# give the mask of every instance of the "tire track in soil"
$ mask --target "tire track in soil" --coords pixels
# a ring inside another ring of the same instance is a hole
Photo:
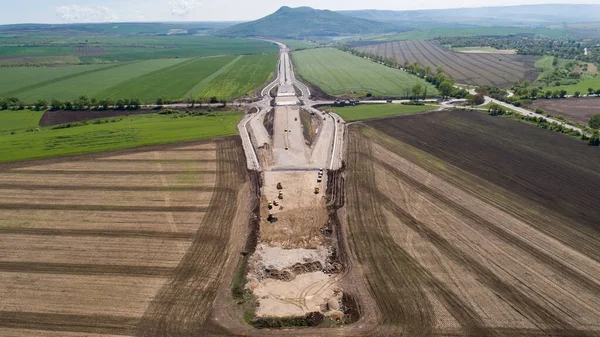
[[[395,243],[392,239],[387,224],[372,230],[366,229],[358,233],[362,236],[371,235],[375,237],[374,242],[384,243],[384,249],[389,255],[391,260],[400,261],[401,267],[394,270],[387,267],[381,269],[397,272],[387,276],[388,281],[400,275],[404,276],[409,273],[413,274],[421,291],[425,287],[437,296],[451,315],[455,318],[462,328],[466,336],[495,336],[495,330],[485,327],[482,318],[475,312],[471,306],[462,301],[458,295],[453,292],[437,279],[424,267],[415,260],[410,254]],[[360,168],[354,168],[358,173],[349,177],[350,186],[348,190],[361,191],[363,196],[370,195],[368,203],[373,213],[378,211],[382,217],[377,196],[382,192],[377,191],[374,178],[372,150],[365,138],[360,135],[359,131],[351,130],[348,143],[353,146],[352,150],[348,151],[350,164],[360,163]],[[428,321],[429,326],[422,326],[427,331],[410,331],[409,335],[432,335],[434,328],[433,309],[426,294],[420,293],[421,298],[416,299],[423,304],[427,303]],[[388,307],[381,308],[383,315],[396,316],[403,309]],[[353,223],[362,224],[370,223],[368,219],[361,219],[351,213],[352,207],[349,207],[349,219],[360,219],[356,221],[349,220]],[[367,266],[370,273],[370,266],[379,264],[386,259],[376,258]],[[355,195],[356,205],[362,205],[366,203],[364,198],[360,198]],[[366,218],[375,219],[377,215],[365,210],[358,210],[370,215]],[[402,287],[402,296],[406,296],[406,286]],[[382,301],[389,302],[392,297],[385,296]],[[418,310],[418,307],[412,306],[409,310]],[[376,249],[363,251],[376,251]],[[363,167],[367,167],[366,171]]]
[[[59,204],[38,204],[16,203],[0,203],[0,210],[56,210],[91,211],[99,211],[122,212],[155,212],[159,213],[164,212],[205,212],[210,211],[210,204],[208,207],[186,206],[130,206],[108,205],[81,205]],[[226,192],[222,194],[228,194]]]
[[[410,62],[408,58],[407,58],[404,52],[404,50],[406,47],[407,46],[403,45],[399,42],[396,43],[397,48],[400,52],[401,56],[402,59],[397,62],[403,66],[401,67],[404,67],[404,63],[407,62],[411,63]]]
[[[228,240],[237,205],[237,194],[246,177],[245,164],[241,150],[240,139],[230,139],[217,141],[217,166],[216,189],[209,204],[208,211],[203,218],[193,243],[180,262],[175,271],[148,307],[137,329],[136,336],[202,336],[205,332],[204,328],[223,276],[223,265],[231,253],[225,244]],[[209,243],[203,238],[207,236],[220,238]]]
[[[491,75],[492,73],[484,69],[479,68],[475,67],[476,68],[468,67],[469,63],[464,61],[459,58],[460,62],[454,58],[450,55],[443,51],[437,50],[434,45],[433,48],[429,42],[416,40],[414,42],[417,48],[421,48],[444,64],[449,67],[453,67],[462,74],[465,75],[464,70],[474,75],[475,76],[466,76],[464,81],[469,81],[475,83],[478,79],[482,81],[481,84],[484,85],[493,85],[492,80],[487,76],[482,75],[482,72],[486,74]],[[436,49],[435,52],[431,49]]]
[[[54,174],[59,175],[107,175],[115,175],[119,176],[128,175],[170,175],[193,174],[214,174],[218,171],[214,170],[185,171],[175,171],[171,170],[159,171],[112,171],[90,170],[81,171],[69,170],[51,170],[47,169],[39,170],[33,169],[35,170],[11,170],[11,173],[18,174],[41,175],[50,175]]]
[[[494,54],[490,53],[482,53],[477,55],[479,56],[479,57],[490,62],[498,62],[498,58],[501,57],[506,57],[512,62],[503,63],[504,66],[518,72],[523,72],[523,73],[527,71],[526,67],[520,65],[521,61],[520,63],[517,59],[513,60],[512,57],[508,57],[506,55],[502,55],[496,56]]]
[[[128,238],[150,238],[160,240],[183,240],[190,241],[194,239],[196,233],[186,232],[174,232],[138,230],[104,230],[100,229],[96,230],[80,229],[68,229],[42,228],[0,227],[0,235],[5,234],[30,235],[41,236],[49,236],[54,237],[58,236],[77,237],[105,237]],[[206,236],[207,240],[216,239]]]
[[[89,186],[83,185],[73,185],[69,186],[59,185],[43,185],[27,184],[27,185],[7,183],[0,183],[0,190],[8,189],[27,190],[25,191],[38,190],[74,191],[109,191],[120,192],[125,191],[138,192],[149,192],[180,191],[212,192],[214,188],[203,186],[133,186],[93,185]],[[157,172],[158,175],[161,172]]]
[[[0,272],[34,273],[51,274],[84,275],[102,275],[148,277],[167,277],[175,270],[171,267],[148,266],[130,265],[113,265],[91,264],[48,263],[36,262],[22,262],[0,261]]]
[[[28,312],[4,311],[0,311],[0,327],[18,329],[70,332],[90,333],[131,336],[139,322],[139,318],[135,318],[118,316],[96,315],[85,315],[63,314]]]
[[[433,308],[423,288],[422,281],[419,277],[412,262],[385,233],[387,228],[383,214],[372,194],[371,187],[375,185],[372,163],[361,161],[361,154],[365,151],[370,151],[368,144],[361,143],[359,139],[350,133],[348,148],[348,159],[350,163],[362,163],[349,171],[348,177],[349,185],[347,190],[348,222],[350,228],[349,239],[350,246],[356,255],[360,264],[367,268],[367,283],[382,315],[382,324],[398,326],[404,332],[411,336],[423,336],[430,335],[434,327]],[[367,188],[360,188],[359,180],[367,180]]]
[[[451,244],[445,239],[422,223],[396,204],[388,197],[379,191],[373,191],[375,195],[381,204],[405,224],[430,242],[448,257],[460,264],[477,276],[479,280],[508,302],[525,317],[538,326],[542,323],[548,326],[540,327],[544,332],[548,327],[553,330],[564,331],[575,331],[574,327],[543,306],[533,300],[513,286],[502,281],[499,277],[486,267]],[[389,173],[398,177],[421,192],[425,193],[446,207],[457,210],[461,215],[465,215],[484,226],[495,226],[480,217],[465,209],[417,182],[402,172],[381,160],[367,157],[363,161],[373,160],[379,166],[384,167]],[[510,238],[507,232],[501,239],[506,240],[511,244],[518,244],[520,240],[516,238]],[[534,248],[523,243],[526,252],[532,251],[536,257]],[[364,188],[369,188],[369,184],[361,182]],[[550,263],[555,261],[548,256]],[[497,232],[502,234],[501,230]]]
[[[420,192],[428,196],[432,199],[439,205],[444,205],[446,209],[455,215],[460,217],[469,219],[472,223],[476,223],[479,227],[485,228],[488,232],[502,240],[506,243],[519,248],[532,256],[542,263],[554,270],[556,273],[567,276],[570,280],[584,288],[600,294],[600,285],[594,281],[572,269],[568,265],[563,263],[537,248],[529,244],[515,235],[503,229],[456,202],[422,184],[401,171],[380,159],[374,159],[376,163],[390,173],[400,178],[405,182]]]
[[[460,64],[452,61],[452,60],[445,58],[446,62],[439,57],[435,54],[428,50],[426,46],[420,45],[419,41],[411,41],[412,44],[423,57],[427,62],[432,64],[432,66],[440,66],[452,77],[458,80],[461,76],[465,81],[469,81],[474,79],[474,77],[468,75],[461,70],[465,68]],[[439,62],[436,63],[432,62],[431,59],[435,59]],[[476,76],[477,74],[471,70],[472,74]],[[454,73],[460,76],[453,76],[451,73]],[[453,63],[454,65],[450,64]]]
[[[473,66],[472,69],[487,69],[487,72],[493,75],[506,81],[511,81],[511,79],[504,77],[507,72],[503,69],[498,67],[494,64],[488,64],[467,53],[459,53],[447,50],[441,47],[434,43],[428,42],[423,43],[440,54],[447,56],[449,58],[455,58],[459,59],[463,61],[467,64]],[[517,75],[510,73],[508,74],[513,76],[518,77]],[[490,81],[494,82],[491,78]]]

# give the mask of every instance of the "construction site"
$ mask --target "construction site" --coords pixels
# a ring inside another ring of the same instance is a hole
[[[327,172],[341,167],[341,154],[343,135],[341,117],[301,106],[302,102],[311,99],[308,89],[295,79],[287,50],[283,46],[280,58],[278,77],[267,93],[275,93],[274,97],[266,97],[263,102],[271,101],[271,104],[258,105],[254,114],[248,115],[240,124],[246,128],[242,131],[249,169],[260,171],[261,179],[259,239],[254,253],[248,260],[247,290],[251,290],[258,302],[255,321],[261,324],[267,319],[311,316],[314,321],[322,321],[324,317],[339,322],[344,321],[343,304],[343,290],[339,282],[339,275],[343,268],[336,256],[337,248],[331,237],[332,232],[327,203]],[[301,92],[304,97],[298,98],[296,92]]]

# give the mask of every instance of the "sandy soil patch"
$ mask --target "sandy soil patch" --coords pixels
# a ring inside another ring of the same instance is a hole
[[[336,278],[321,272],[312,273],[299,275],[293,280],[289,282],[271,279],[267,279],[259,283],[251,283],[249,286],[253,291],[259,300],[259,307],[257,311],[257,316],[262,317],[270,317],[301,316],[309,312],[318,311],[326,311],[325,307],[329,299],[333,298],[337,299],[342,291],[335,286]]]

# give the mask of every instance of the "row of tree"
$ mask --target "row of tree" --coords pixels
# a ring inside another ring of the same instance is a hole
[[[56,110],[72,110],[76,111],[83,110],[106,110],[110,109],[129,110],[136,110],[140,108],[142,104],[140,100],[136,98],[127,98],[115,100],[106,99],[98,100],[95,98],[89,98],[86,96],[81,96],[74,100],[67,100],[63,101],[54,99],[49,102],[46,100],[38,100],[32,104],[28,104],[15,97],[4,98],[0,98],[0,110],[4,110],[13,109],[22,110],[26,108],[32,108],[38,111],[47,109]]]

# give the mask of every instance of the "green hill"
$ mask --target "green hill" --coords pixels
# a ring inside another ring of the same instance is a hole
[[[291,8],[284,6],[274,13],[260,19],[253,21],[235,25],[216,32],[216,35],[230,37],[265,37],[288,38],[325,36],[347,36],[360,34],[381,33],[403,30],[392,24],[351,17],[335,12],[328,10],[319,10],[308,7]]]

